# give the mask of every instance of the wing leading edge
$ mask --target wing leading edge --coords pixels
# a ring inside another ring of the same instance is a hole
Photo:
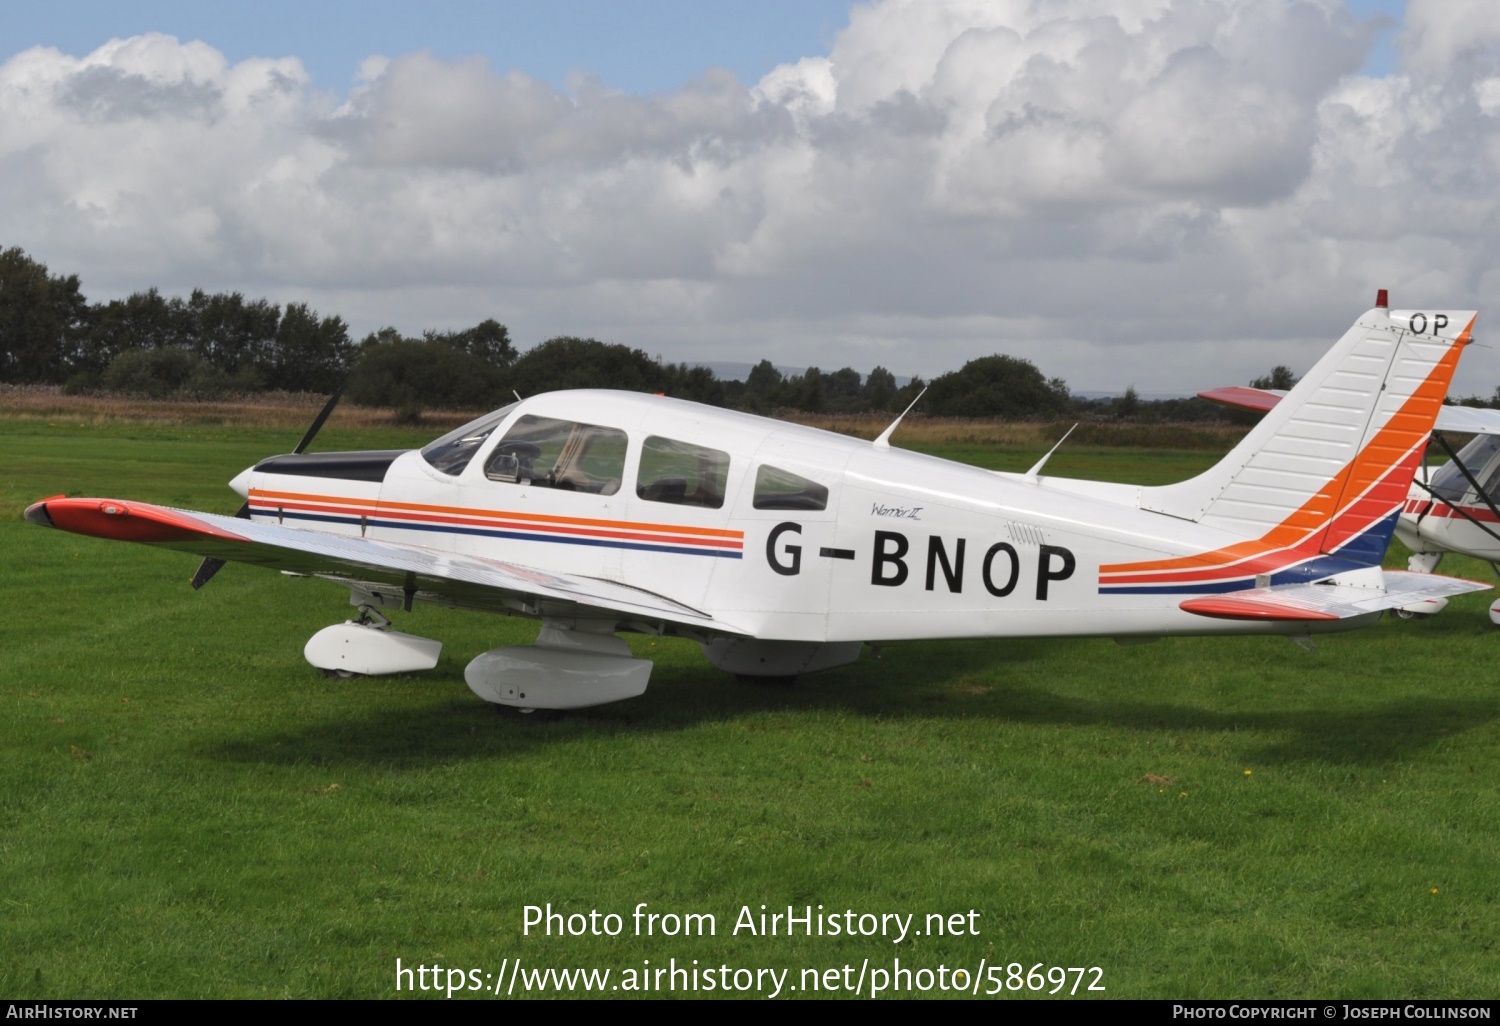
[[[711,634],[746,634],[702,611],[648,591],[600,579],[536,570],[522,565],[428,549],[402,543],[347,537],[132,501],[57,496],[31,505],[24,514],[30,522],[88,536],[142,543],[213,558],[256,565],[466,608],[531,616],[630,619],[669,624]]]

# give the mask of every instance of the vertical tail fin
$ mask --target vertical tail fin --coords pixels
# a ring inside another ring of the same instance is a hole
[[[1217,527],[1247,539],[1245,544],[1195,559],[1199,567],[1216,562],[1224,572],[1232,565],[1253,574],[1275,573],[1319,557],[1338,556],[1337,561],[1317,560],[1325,568],[1379,565],[1429,435],[1476,317],[1474,311],[1390,311],[1378,306],[1361,316],[1350,330],[1219,464],[1197,477],[1175,485],[1142,489],[1141,507]]]

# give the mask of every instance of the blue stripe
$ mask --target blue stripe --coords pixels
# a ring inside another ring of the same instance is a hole
[[[1099,594],[1215,594],[1249,589],[1254,587],[1254,578],[1248,578],[1231,581],[1225,581],[1202,584],[1153,586],[1149,585],[1103,586],[1099,588]]]
[[[1339,555],[1344,558],[1357,561],[1361,566],[1380,566],[1400,515],[1400,506],[1387,516],[1347,542],[1337,550]]]
[[[366,527],[373,526],[449,534],[458,534],[577,545],[737,559],[742,559],[742,552],[584,538],[532,534],[501,530],[387,521],[379,518],[366,517]],[[288,519],[351,525],[359,526],[360,518],[289,511],[282,511],[281,518]],[[251,512],[269,517],[275,515],[275,510],[252,507]]]

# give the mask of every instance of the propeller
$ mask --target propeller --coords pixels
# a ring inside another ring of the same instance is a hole
[[[331,415],[341,398],[343,386],[334,391],[302,438],[293,450],[293,454],[301,454],[306,450]],[[191,585],[194,590],[201,589],[225,564],[224,560],[213,557],[205,557],[192,578]],[[235,514],[236,519],[250,519],[250,505],[248,498]]]

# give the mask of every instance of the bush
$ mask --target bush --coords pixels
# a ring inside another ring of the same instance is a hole
[[[178,397],[200,399],[215,398],[232,391],[255,391],[259,384],[250,368],[235,376],[227,375],[184,347],[171,346],[162,348],[128,350],[115,357],[98,380],[101,387],[108,391],[149,398],[161,399]],[[80,387],[88,382],[80,381]]]
[[[643,351],[620,344],[608,344],[591,338],[557,337],[534,346],[512,364],[505,374],[507,386],[525,396],[567,389],[600,388],[648,392],[666,391],[669,375],[667,370]]]
[[[923,403],[926,412],[932,415],[966,417],[1034,418],[1066,413],[1071,405],[1066,384],[1057,378],[1049,380],[1029,361],[1004,355],[995,355],[970,361],[960,371],[944,374],[933,381]]]
[[[425,408],[452,409],[476,409],[500,406],[508,393],[502,388],[498,370],[483,360],[440,341],[402,338],[390,329],[366,338],[345,392],[350,400],[361,405],[389,407],[413,416]]]

